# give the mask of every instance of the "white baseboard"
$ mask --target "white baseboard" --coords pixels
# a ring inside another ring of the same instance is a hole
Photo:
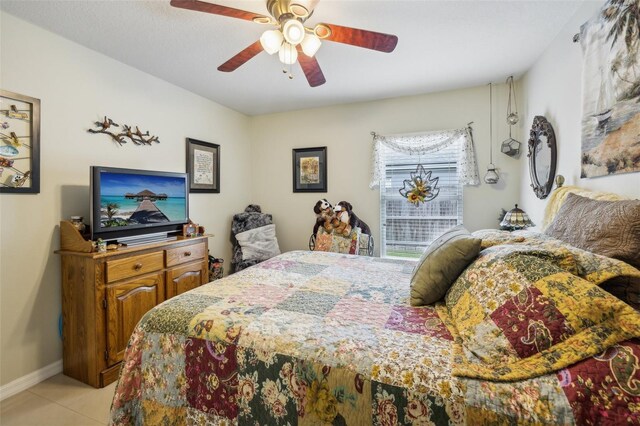
[[[55,362],[42,368],[17,379],[0,387],[0,401],[23,391],[63,371],[63,363],[61,359]]]

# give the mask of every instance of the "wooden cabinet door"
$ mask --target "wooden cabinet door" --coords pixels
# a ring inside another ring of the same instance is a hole
[[[203,261],[172,268],[167,271],[167,278],[166,297],[167,299],[188,291],[208,282],[208,274],[207,261]]]
[[[144,314],[163,300],[164,282],[162,273],[152,274],[111,286],[106,288],[107,312],[107,364],[112,365],[122,360],[129,339],[135,327]]]

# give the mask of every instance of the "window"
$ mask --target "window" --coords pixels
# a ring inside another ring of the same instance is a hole
[[[418,258],[430,243],[448,229],[463,222],[463,191],[458,179],[457,162],[460,148],[459,144],[453,144],[448,147],[422,156],[405,154],[383,147],[381,154],[384,159],[385,169],[384,184],[380,189],[381,201],[381,257]],[[420,162],[427,171],[432,171],[432,177],[439,177],[438,187],[440,191],[436,198],[417,207],[400,195],[399,191],[403,186],[403,181],[410,178],[410,173],[415,171]]]

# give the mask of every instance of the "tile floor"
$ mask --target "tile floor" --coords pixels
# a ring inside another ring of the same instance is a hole
[[[97,389],[68,377],[62,374],[58,374],[45,381],[40,383],[29,389],[4,400],[0,404],[0,425],[5,426],[15,425],[24,426],[59,426],[63,425],[74,426],[86,426],[107,425],[109,418],[109,411],[115,389],[115,383],[101,389]]]

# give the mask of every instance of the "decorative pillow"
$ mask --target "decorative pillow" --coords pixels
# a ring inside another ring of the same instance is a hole
[[[497,245],[504,244],[523,242],[525,241],[525,237],[514,233],[509,231],[492,229],[485,229],[481,230],[475,231],[472,234],[473,236],[482,240],[481,245],[481,249],[483,249]]]
[[[412,273],[411,282],[410,305],[417,306],[431,304],[443,298],[451,285],[465,268],[476,258],[480,250],[481,240],[472,236],[461,224],[449,230],[439,237],[428,247],[419,260]]]
[[[538,244],[534,238],[526,244],[499,245],[483,250],[477,260],[468,267],[447,293],[445,310],[439,309],[440,315],[448,315],[455,341],[453,375],[492,380],[523,380],[551,373],[599,353],[621,341],[640,336],[640,313],[597,286],[603,282],[617,276],[640,277],[640,271],[623,262],[577,249],[568,248],[560,241],[542,238]]]
[[[359,255],[359,248],[360,228],[354,228],[347,237],[333,233],[327,233],[325,229],[320,227],[316,236],[315,251],[324,251]]]
[[[594,191],[575,186],[567,185],[555,189],[548,198],[541,226],[541,230],[545,230],[554,219],[570,192],[580,196],[595,200],[612,201],[626,200],[630,199],[615,193]]]
[[[624,261],[640,269],[640,201],[636,200],[618,201],[604,201],[594,200],[569,193],[567,197],[555,218],[546,230],[546,234],[579,248]]]
[[[271,224],[246,231],[236,234],[235,237],[242,249],[242,260],[267,260],[281,253],[278,244],[275,231],[275,224]]]

